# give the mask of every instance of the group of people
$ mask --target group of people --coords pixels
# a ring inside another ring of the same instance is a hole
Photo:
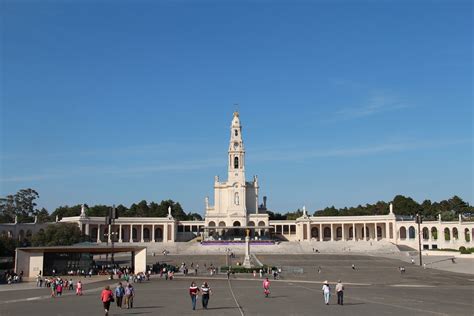
[[[191,299],[192,305],[192,309],[195,310],[196,308],[196,303],[200,292],[202,295],[202,305],[203,309],[207,309],[208,307],[209,300],[210,296],[212,293],[211,289],[207,282],[203,283],[200,288],[198,287],[194,281],[190,284],[189,293]]]
[[[101,299],[106,316],[108,315],[110,308],[111,303],[115,301],[118,308],[126,308],[128,309],[133,308],[133,304],[135,295],[135,289],[131,283],[126,284],[124,287],[120,281],[117,285],[113,293],[109,286],[106,286],[101,293]]]
[[[63,290],[74,291],[74,284],[72,279],[66,280],[68,279],[63,279],[59,277],[55,277],[47,278],[47,276],[44,280],[45,286],[51,288],[51,297],[62,296]],[[78,280],[75,287],[76,291],[76,295],[83,296],[83,286],[82,281]],[[40,275],[38,275],[37,280],[37,286],[42,287],[42,279]]]
[[[23,276],[23,271],[22,271],[18,274],[13,271],[5,271],[3,275],[3,279],[9,284],[18,283],[22,282]]]
[[[341,280],[338,280],[338,282],[335,287],[335,292],[337,296],[337,304],[342,305],[343,305],[343,300],[344,286],[341,282]],[[325,305],[329,305],[330,298],[331,294],[331,289],[329,284],[327,280],[326,279],[323,284],[322,288],[324,300]]]

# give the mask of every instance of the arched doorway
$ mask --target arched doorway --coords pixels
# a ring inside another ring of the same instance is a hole
[[[457,228],[453,228],[453,233],[452,231],[453,238],[454,240],[458,240],[459,236],[458,235],[458,230]]]
[[[409,229],[409,239],[415,239],[415,228],[412,226],[410,226]]]
[[[465,228],[464,235],[466,242],[470,242],[471,240],[469,232],[469,229],[467,228]]]
[[[232,230],[232,235],[238,237],[242,237],[244,236],[244,232],[240,229],[237,228],[233,229]],[[238,221],[234,221],[232,226],[235,227],[241,227],[241,223]]]
[[[160,227],[156,227],[155,230],[155,241],[157,242],[159,242],[163,241],[163,232],[161,228]]]
[[[342,239],[342,227],[337,227],[336,230],[336,239]]]
[[[18,236],[18,240],[21,241],[25,238],[25,234],[23,230],[20,230]]]
[[[324,233],[324,240],[330,240],[331,238],[331,229],[329,227],[325,227],[323,231]]]
[[[422,230],[422,236],[424,240],[428,240],[429,238],[429,229],[426,227],[425,226]]]
[[[402,226],[399,231],[400,240],[401,239],[406,239],[407,237],[407,235],[406,228]]]
[[[382,227],[378,226],[377,227],[377,238],[381,238],[383,237],[382,232]]]
[[[151,240],[150,236],[150,232],[149,228],[144,228],[143,233],[144,237],[143,235],[143,240],[147,242],[149,242]]]
[[[314,238],[319,239],[319,229],[316,227],[312,227],[311,230],[311,237]]]
[[[208,224],[209,230],[208,235],[209,233],[209,236],[215,237],[214,236],[216,233],[216,231],[214,227],[216,227],[216,223],[214,221],[210,221]]]
[[[354,239],[353,232],[353,227],[349,227],[349,239]]]
[[[449,228],[445,228],[444,231],[444,236],[446,241],[449,241],[451,238],[451,236]]]
[[[437,229],[436,227],[432,227],[431,230],[431,235],[432,239],[437,240],[438,238],[438,234]]]
[[[132,238],[133,242],[138,242],[138,230],[136,228],[132,228]]]

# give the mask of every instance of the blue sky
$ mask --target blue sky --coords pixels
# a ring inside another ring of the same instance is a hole
[[[2,1],[0,5],[1,29],[1,112],[0,195],[11,194],[22,188],[34,187],[40,194],[39,205],[52,211],[60,205],[89,204],[130,204],[141,200],[158,201],[169,198],[180,202],[186,211],[203,212],[205,195],[213,196],[213,176],[226,177],[230,120],[236,107],[240,111],[247,154],[246,163],[247,179],[257,173],[261,186],[261,196],[267,195],[270,209],[281,212],[292,211],[305,205],[311,211],[333,205],[340,207],[391,200],[396,194],[408,195],[419,201],[446,199],[456,194],[473,203],[473,134],[472,53],[473,7],[470,1],[90,1]]]

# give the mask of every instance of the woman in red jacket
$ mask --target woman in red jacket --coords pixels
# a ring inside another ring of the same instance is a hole
[[[114,301],[113,292],[111,291],[109,286],[106,286],[102,292],[101,295],[101,301],[103,302],[103,306],[105,310],[105,315],[107,316],[110,308],[110,303]]]
[[[189,292],[192,302],[192,309],[195,310],[196,308],[196,303],[198,295],[199,289],[196,285],[195,282],[192,282],[190,288],[189,287]]]

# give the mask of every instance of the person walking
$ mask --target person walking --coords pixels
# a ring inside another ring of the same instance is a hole
[[[325,304],[328,305],[329,305],[330,293],[330,287],[327,280],[325,280],[323,285],[322,288],[324,299]]]
[[[122,304],[123,298],[125,294],[125,290],[123,287],[121,282],[119,282],[115,290],[115,294],[117,307],[122,308]]]
[[[127,309],[133,308],[133,304],[135,293],[135,291],[131,283],[129,283],[125,289],[125,304],[127,305]]]
[[[195,310],[196,308],[196,303],[198,295],[199,289],[196,285],[194,281],[193,281],[190,286],[189,290],[189,294],[191,298],[192,304],[192,309]]]
[[[72,277],[69,281],[68,287],[70,291],[73,290],[74,290],[74,284],[72,279]]]
[[[343,305],[343,298],[344,286],[341,282],[341,280],[338,280],[338,283],[337,283],[335,288],[337,296],[337,301],[339,305]]]
[[[202,286],[201,285],[202,299],[202,305],[204,309],[206,309],[208,308],[208,304],[211,293],[211,290],[207,282],[204,282]]]
[[[42,278],[40,274],[38,274],[36,280],[36,286],[38,287],[42,287]]]
[[[79,279],[76,285],[76,295],[82,296],[82,283]]]
[[[268,297],[270,293],[270,282],[268,278],[268,277],[263,281],[263,285],[264,293],[265,297]]]
[[[108,315],[110,307],[110,303],[114,301],[114,299],[112,291],[111,291],[109,286],[107,285],[101,293],[101,299],[105,313],[106,316]]]
[[[59,281],[56,286],[56,295],[58,296],[62,296],[63,286],[63,285],[62,281]]]

